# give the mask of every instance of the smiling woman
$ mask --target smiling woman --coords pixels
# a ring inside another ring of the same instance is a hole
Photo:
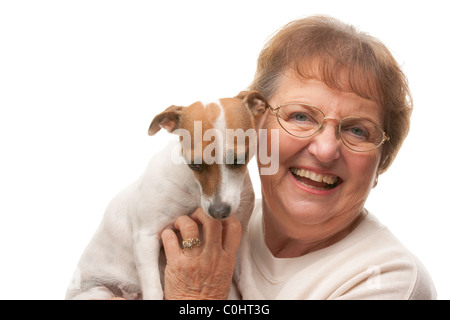
[[[426,270],[422,265],[364,206],[372,188],[377,184],[378,176],[390,166],[409,130],[409,119],[412,107],[406,78],[387,48],[378,40],[330,17],[314,16],[289,23],[270,40],[259,56],[258,67],[251,89],[261,91],[271,106],[258,124],[259,129],[279,132],[279,169],[274,175],[261,175],[262,200],[255,207],[243,244],[252,254],[248,257],[238,257],[239,278],[246,277],[254,281],[251,288],[239,287],[236,293],[245,298],[299,299],[434,299],[436,295],[433,284]],[[376,270],[376,286],[373,285],[373,270]],[[265,166],[258,160],[259,169]]]

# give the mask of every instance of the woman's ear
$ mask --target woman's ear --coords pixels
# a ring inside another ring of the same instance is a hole
[[[373,188],[375,188],[377,186],[378,182],[379,173],[377,173],[374,181],[372,189]]]

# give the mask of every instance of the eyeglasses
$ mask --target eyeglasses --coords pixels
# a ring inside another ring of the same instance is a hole
[[[378,148],[384,143],[390,139],[378,125],[367,119],[356,117],[347,117],[341,120],[329,117],[325,117],[324,113],[319,109],[313,106],[301,103],[288,103],[276,108],[269,107],[276,116],[281,127],[290,135],[300,138],[307,138],[323,131],[325,127],[325,120],[334,120],[339,124],[336,128],[336,137],[340,137],[344,145],[351,150],[358,152],[367,152]]]

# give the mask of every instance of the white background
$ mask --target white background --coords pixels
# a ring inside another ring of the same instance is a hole
[[[449,77],[450,73],[448,35],[449,30],[448,5],[445,1],[243,1],[80,1],[15,1],[0,1],[0,289],[0,299],[62,299],[80,255],[96,228],[109,201],[116,193],[142,173],[151,155],[170,135],[161,133],[154,137],[147,137],[147,128],[155,115],[172,104],[187,105],[197,100],[233,96],[249,84],[255,71],[257,56],[268,37],[289,21],[312,14],[329,14],[354,25],[380,39],[387,45],[401,64],[409,79],[415,103],[411,132],[393,166],[379,180],[366,205],[428,268],[441,299],[450,299],[449,221],[450,175],[448,162],[450,129]],[[254,187],[259,190],[256,171],[253,165]]]

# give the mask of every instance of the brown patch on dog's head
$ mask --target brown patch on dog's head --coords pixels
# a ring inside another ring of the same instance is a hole
[[[225,98],[218,101],[209,103],[197,102],[187,107],[171,106],[154,118],[148,130],[149,135],[154,135],[162,128],[179,135],[182,154],[187,163],[201,187],[202,191],[202,203],[210,203],[209,208],[204,208],[211,216],[220,219],[225,218],[230,212],[226,211],[235,210],[239,198],[239,193],[228,202],[222,199],[222,188],[227,189],[227,195],[231,194],[228,185],[239,185],[243,180],[248,162],[256,149],[256,141],[255,120],[266,111],[268,103],[259,92],[253,91],[251,92],[242,92],[234,98]],[[227,180],[222,183],[221,173],[227,170]],[[218,142],[214,139],[224,139]],[[230,139],[230,131],[233,135]],[[231,183],[227,183],[230,178]]]

